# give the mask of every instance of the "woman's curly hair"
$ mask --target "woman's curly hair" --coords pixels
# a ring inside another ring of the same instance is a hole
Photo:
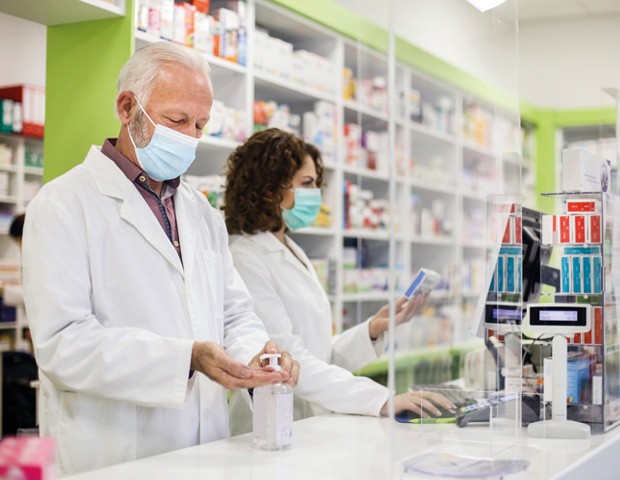
[[[308,155],[313,159],[317,173],[317,186],[322,187],[324,169],[319,149],[290,133],[274,128],[254,133],[245,143],[235,149],[228,158],[226,172],[226,187],[224,195],[224,212],[227,229],[230,234],[252,234],[265,231],[277,232],[283,227],[281,206],[283,189],[289,185],[296,172],[302,167],[304,158]]]

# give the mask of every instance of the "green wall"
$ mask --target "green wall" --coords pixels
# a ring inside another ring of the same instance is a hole
[[[82,162],[91,144],[101,145],[106,137],[117,136],[120,125],[114,113],[116,94],[116,80],[121,67],[133,52],[134,46],[131,14],[126,17],[53,26],[49,26],[47,32],[46,96],[46,127],[44,147],[45,168],[43,181],[49,181]],[[133,0],[127,0],[127,12],[133,12]]]

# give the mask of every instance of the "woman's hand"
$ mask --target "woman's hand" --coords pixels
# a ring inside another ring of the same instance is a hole
[[[426,391],[414,391],[394,396],[394,406],[395,414],[408,410],[416,412],[423,418],[428,418],[432,416],[439,416],[443,413],[437,407],[453,412],[456,412],[456,406],[449,400],[438,392]],[[383,417],[388,415],[388,403],[383,405],[380,413]]]
[[[422,310],[427,303],[431,293],[427,292],[420,294],[414,295],[410,298],[403,296],[395,302],[395,320],[397,326],[408,321],[417,313]],[[375,340],[380,336],[388,329],[389,323],[389,305],[384,305],[372,318],[369,324],[369,332],[371,340]]]

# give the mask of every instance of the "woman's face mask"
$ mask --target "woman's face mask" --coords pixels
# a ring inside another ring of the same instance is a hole
[[[170,180],[178,177],[186,172],[195,159],[199,139],[181,133],[160,124],[155,124],[136,98],[138,105],[149,121],[155,126],[155,130],[148,144],[141,148],[137,148],[130,132],[129,136],[136,153],[139,164],[151,179],[158,181]]]
[[[294,231],[311,225],[318,215],[322,201],[320,188],[294,188],[294,206],[290,209],[283,209],[283,217],[286,224],[289,229]]]

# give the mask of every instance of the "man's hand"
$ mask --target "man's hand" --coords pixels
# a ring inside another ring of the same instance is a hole
[[[232,359],[221,346],[215,343],[206,341],[202,342],[196,341],[193,346],[191,364],[190,368],[202,373],[227,389],[232,390],[243,388],[254,388],[265,385],[281,382],[295,385],[299,374],[299,365],[285,352],[280,352],[273,341],[267,342],[261,352],[252,359],[249,366]],[[269,368],[264,368],[260,363],[259,356],[265,353],[282,353],[281,361],[282,371],[276,372]]]

